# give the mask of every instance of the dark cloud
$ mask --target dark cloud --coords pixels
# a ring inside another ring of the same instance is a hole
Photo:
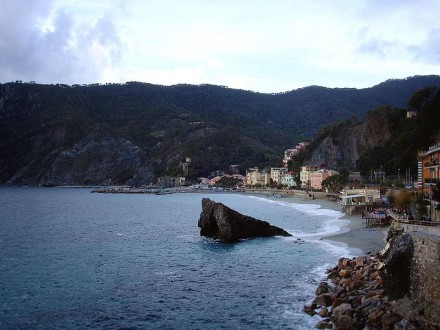
[[[28,0],[9,0],[4,3],[0,12],[0,78],[2,82],[20,80],[27,81],[34,80],[38,82],[52,83],[56,82],[65,83],[84,83],[98,81],[102,67],[108,64],[115,64],[119,58],[121,44],[113,24],[110,20],[104,17],[95,22],[90,22],[85,25],[77,25],[73,17],[64,11],[52,12],[52,1],[32,1],[32,6]],[[50,28],[43,28],[43,23],[52,20]]]

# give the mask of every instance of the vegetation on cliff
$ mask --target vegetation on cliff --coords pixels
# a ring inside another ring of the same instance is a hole
[[[400,168],[402,172],[409,168],[415,176],[417,168],[417,152],[423,150],[434,144],[440,135],[440,90],[436,88],[424,88],[411,96],[406,107],[401,108],[388,106],[383,106],[367,112],[365,119],[361,121],[355,118],[326,127],[317,134],[304,156],[306,163],[323,164],[335,169],[346,168],[359,170],[364,175],[368,176],[372,170],[382,169],[387,173],[397,174]],[[407,110],[416,111],[416,115],[408,119]]]
[[[191,156],[190,177],[195,178],[218,169],[226,169],[231,164],[239,164],[242,170],[248,167],[274,165],[280,162],[283,151],[328,124],[356,116],[361,117],[369,110],[380,105],[403,107],[409,96],[422,87],[440,85],[440,76],[420,76],[401,80],[391,80],[370,88],[362,89],[332,89],[314,86],[279,94],[264,94],[209,85],[178,85],[169,87],[133,82],[124,84],[88,85],[45,85],[17,82],[0,85],[0,183],[22,184],[61,183],[55,167],[67,153],[82,155],[84,150],[74,149],[92,147],[81,160],[75,159],[76,168],[98,169],[103,156],[113,146],[127,146],[131,151],[120,157],[115,173],[108,171],[98,178],[117,178],[118,182],[134,180],[136,176],[153,179],[155,175],[182,175],[181,163],[185,156]],[[101,179],[90,181],[90,176],[72,176],[64,184],[99,184]],[[107,141],[89,139],[98,131],[105,132]]]

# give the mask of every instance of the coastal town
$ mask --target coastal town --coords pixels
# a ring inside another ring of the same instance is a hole
[[[418,170],[417,175],[413,177],[408,169],[405,174],[399,171],[394,175],[388,175],[382,168],[371,170],[370,176],[362,177],[360,172],[343,170],[338,171],[315,164],[302,165],[297,172],[290,170],[292,164],[306,149],[309,142],[302,142],[292,148],[285,150],[283,160],[283,166],[262,168],[254,167],[247,169],[245,175],[240,174],[236,165],[231,165],[229,173],[222,171],[211,172],[208,177],[198,177],[198,183],[190,183],[186,178],[191,168],[191,157],[186,157],[182,165],[182,176],[178,177],[165,176],[157,178],[157,185],[142,188],[124,187],[98,188],[96,192],[107,192],[144,193],[153,192],[159,194],[190,191],[233,191],[255,193],[262,193],[273,196],[296,196],[305,199],[325,198],[338,201],[342,206],[344,212],[351,215],[356,213],[366,215],[371,220],[385,218],[380,213],[372,214],[373,210],[389,208],[390,217],[411,222],[418,222],[433,226],[440,221],[440,143],[430,146],[428,150],[418,152]]]

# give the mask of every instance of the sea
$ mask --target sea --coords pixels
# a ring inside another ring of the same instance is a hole
[[[321,205],[316,201],[230,193],[179,193],[164,195],[136,194],[97,194],[83,188],[5,188],[0,188],[0,329],[313,329],[320,317],[310,317],[302,311],[303,306],[313,300],[316,287],[325,277],[325,270],[335,265],[340,256],[353,256],[354,251],[343,244],[333,244],[321,238],[346,230],[347,221],[341,212]],[[206,197],[224,204],[242,213],[267,221],[288,231],[293,237],[278,237],[243,240],[235,244],[226,244],[200,236],[197,224],[201,210],[201,200]]]

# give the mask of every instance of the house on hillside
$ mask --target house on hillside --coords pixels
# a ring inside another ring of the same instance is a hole
[[[292,161],[294,157],[298,155],[305,150],[305,148],[311,143],[307,142],[301,142],[293,148],[285,150],[284,152],[283,165],[287,168]]]

